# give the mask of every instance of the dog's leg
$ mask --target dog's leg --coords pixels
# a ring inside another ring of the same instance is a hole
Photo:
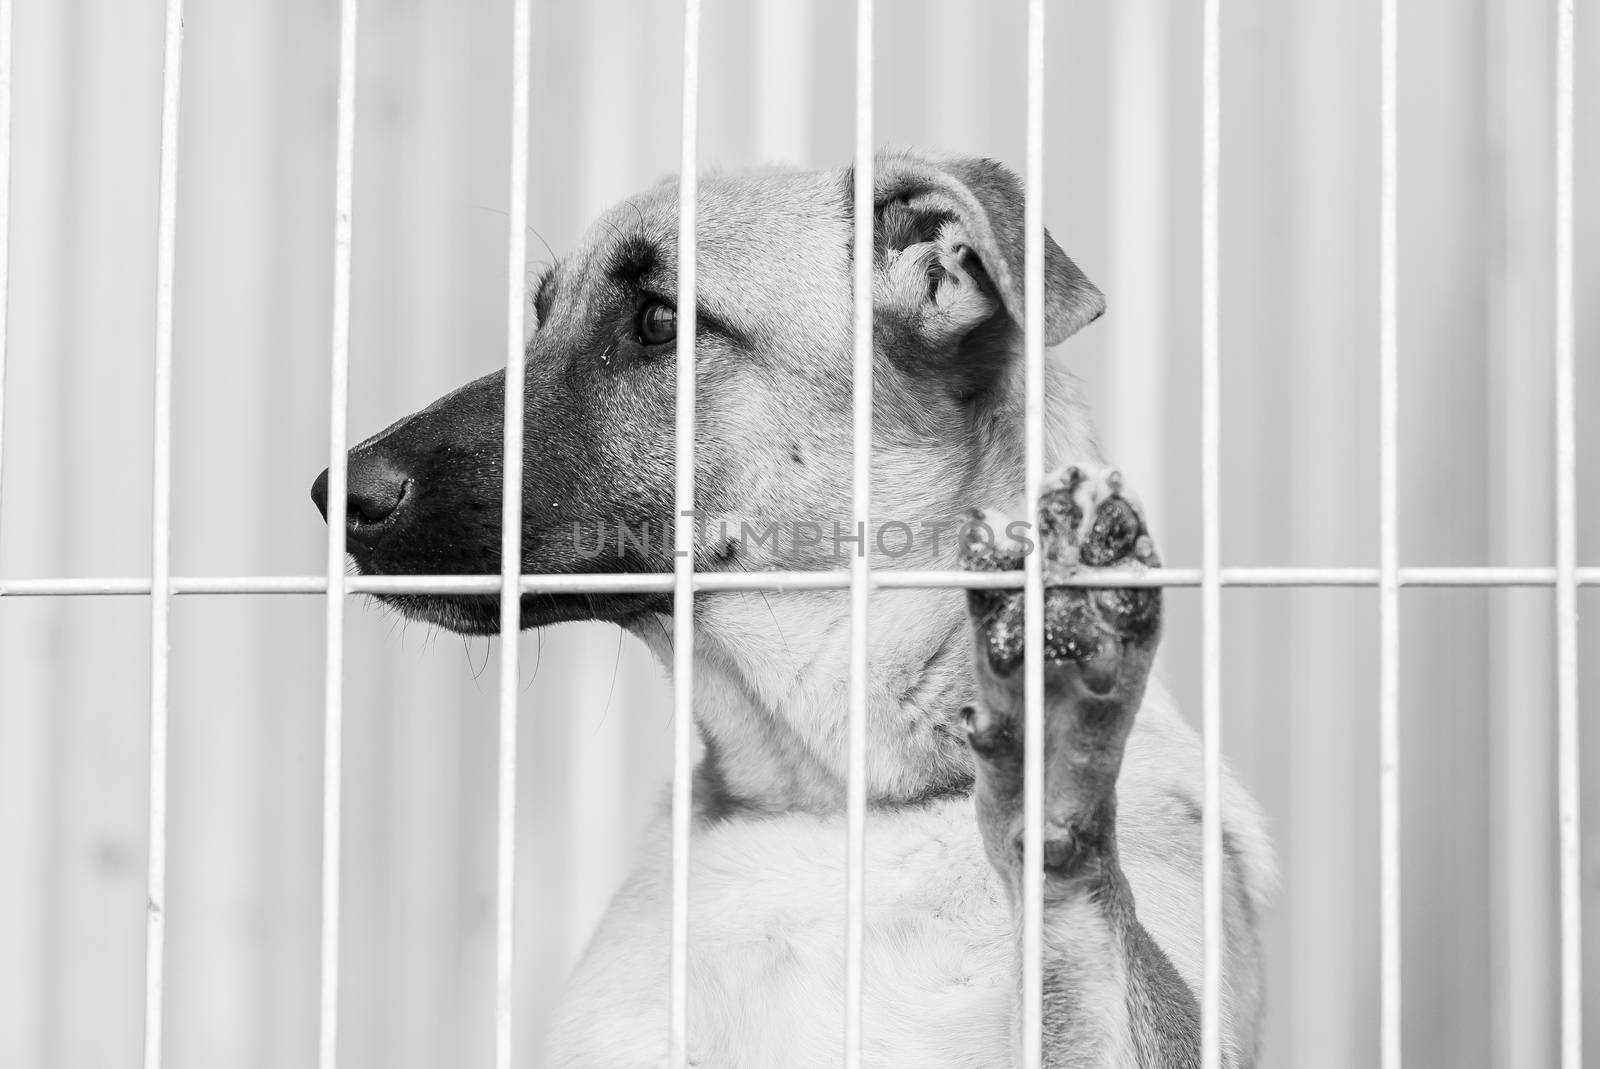
[[[1140,923],[1118,856],[1116,783],[1127,737],[1142,699],[1160,631],[1161,595],[1159,588],[1097,589],[1048,586],[1053,577],[1111,567],[1136,567],[1158,563],[1141,513],[1115,472],[1071,469],[1048,481],[1039,506],[1039,536],[1046,582],[1044,646],[1044,1064],[1054,1067],[1186,1067],[1199,1064],[1199,1019],[1196,998]],[[1020,591],[974,591],[968,597],[975,630],[980,702],[963,713],[976,760],[978,817],[990,859],[1007,884],[1020,932],[1023,814],[1023,597]],[[994,537],[973,525],[963,545],[965,567],[984,570],[1022,569],[1024,546],[1006,535],[1006,518],[979,515]]]

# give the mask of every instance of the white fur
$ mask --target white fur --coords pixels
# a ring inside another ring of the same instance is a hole
[[[843,1029],[845,855],[843,816],[794,812],[698,826],[690,850],[690,1036],[692,1064],[702,1067],[808,1067],[840,1063]],[[993,1069],[1012,1047],[1017,997],[1013,921],[1002,883],[985,856],[969,798],[957,797],[920,807],[870,813],[868,831],[865,1037],[868,1063],[882,1069]],[[550,1061],[554,1067],[651,1067],[665,1064],[671,837],[664,813],[651,829],[638,869],[617,897],[573,978],[558,1019]],[[1199,835],[1171,812],[1171,793],[1198,791],[1197,737],[1154,684],[1128,743],[1119,789],[1123,863],[1144,925],[1194,991],[1200,989]],[[1259,811],[1230,778],[1225,797],[1228,830],[1239,842],[1245,887],[1258,908],[1271,882],[1271,863]],[[1229,1047],[1238,1047],[1230,989],[1223,1008]]]

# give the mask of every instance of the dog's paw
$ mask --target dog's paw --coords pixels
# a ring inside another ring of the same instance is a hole
[[[994,513],[977,514],[963,534],[963,565],[971,570],[1021,570],[1028,552],[1041,552],[1045,584],[1043,632],[1045,812],[1044,843],[1046,871],[1064,878],[1104,872],[1114,834],[1114,789],[1125,742],[1142,699],[1160,630],[1162,594],[1158,588],[1063,585],[1065,580],[1141,571],[1159,563],[1142,511],[1116,471],[1069,468],[1047,481],[1038,505],[1036,537],[1028,526]],[[1021,804],[1024,736],[1024,596],[1020,590],[973,590],[968,597],[976,648],[978,701],[962,711],[962,725],[976,760],[978,817],[992,861],[1004,873],[1015,875],[1020,856],[1023,821]]]
[[[1116,470],[1069,467],[1047,480],[1038,505],[1037,539],[1028,537],[1030,528],[998,513],[978,512],[964,530],[961,564],[969,570],[1021,570],[1028,552],[1041,552],[1045,584],[1044,650],[1048,671],[1075,665],[1092,691],[1113,685],[1125,652],[1142,653],[1153,646],[1159,634],[1162,595],[1158,588],[1061,586],[1061,579],[1114,570],[1139,571],[1160,563],[1141,508]],[[1000,677],[1013,677],[1023,658],[1023,592],[975,589],[969,593],[969,608],[988,670]]]

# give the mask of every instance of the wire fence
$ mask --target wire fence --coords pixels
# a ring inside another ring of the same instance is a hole
[[[1022,572],[890,571],[857,554],[848,571],[725,574],[696,572],[692,523],[677,523],[675,570],[655,575],[521,574],[523,266],[527,258],[528,116],[530,102],[530,0],[515,0],[510,40],[512,46],[502,572],[499,576],[346,576],[344,550],[356,106],[357,0],[342,0],[339,39],[327,563],[325,575],[172,575],[172,356],[183,41],[183,0],[167,0],[156,259],[151,576],[0,579],[0,598],[130,595],[150,598],[150,737],[145,1069],[163,1065],[167,842],[168,722],[171,600],[179,595],[322,595],[326,598],[325,748],[319,1059],[322,1069],[334,1069],[338,1056],[345,597],[354,593],[473,593],[499,596],[503,660],[499,679],[498,831],[496,841],[495,1065],[508,1069],[513,1059],[519,669],[517,635],[521,594],[625,591],[671,593],[675,612],[670,1020],[667,1022],[673,1066],[687,1066],[693,1043],[688,1012],[689,876],[692,844],[693,599],[702,592],[848,590],[851,599],[845,1065],[859,1068],[863,1057],[865,991],[862,959],[870,885],[866,881],[866,754],[869,592],[894,589],[1021,588],[1027,597],[1025,895],[1022,921],[1022,1018],[1025,1066],[1041,1065],[1043,581],[1037,554]],[[1380,10],[1379,528],[1378,568],[1225,568],[1221,564],[1221,236],[1217,209],[1225,163],[1222,152],[1221,0],[1206,0],[1201,91],[1201,568],[1100,575],[1069,580],[1079,586],[1198,587],[1202,597],[1204,971],[1201,991],[1203,1062],[1210,1069],[1222,1066],[1221,593],[1224,588],[1357,587],[1378,591],[1381,1060],[1386,1069],[1400,1069],[1404,1021],[1401,1010],[1400,629],[1402,588],[1544,588],[1554,589],[1557,681],[1562,1067],[1582,1067],[1582,887],[1579,766],[1577,590],[1600,585],[1600,567],[1579,567],[1574,305],[1574,3],[1557,0],[1554,323],[1556,562],[1550,567],[1401,567],[1399,563],[1399,55],[1396,0],[1383,0]],[[873,0],[858,0],[855,73],[853,522],[866,525],[872,499]],[[1029,0],[1027,61],[1025,487],[1035,501],[1043,480],[1043,207],[1046,103],[1045,0]],[[676,505],[680,517],[693,515],[695,474],[695,238],[701,17],[699,0],[685,0],[683,50]],[[11,0],[0,0],[0,246],[9,228]],[[4,415],[5,302],[0,301],[0,416]]]

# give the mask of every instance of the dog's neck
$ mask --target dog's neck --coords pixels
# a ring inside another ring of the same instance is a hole
[[[848,593],[712,594],[697,617],[693,695],[697,725],[706,750],[698,783],[719,797],[700,799],[703,807],[830,813],[844,808],[848,757],[849,667]],[[868,798],[875,805],[911,804],[969,788],[973,776],[969,751],[957,728],[958,712],[975,694],[964,597],[958,590],[880,592],[873,596],[870,613],[867,760]],[[669,620],[639,633],[670,665]]]
[[[845,807],[848,760],[850,633],[848,591],[704,594],[697,597],[693,694],[696,722],[705,747],[698,783],[715,797],[702,799],[702,808],[739,807],[768,811],[837,812]],[[875,591],[870,604],[868,634],[867,792],[874,806],[907,805],[970,788],[973,776],[970,752],[958,725],[960,709],[977,696],[965,595],[960,590]],[[874,502],[874,515],[955,516],[975,504],[1021,502],[1021,400],[996,415],[969,448],[932,459],[875,449],[874,470],[890,488],[927,482],[913,477],[893,478],[896,469],[914,473],[934,463],[951,477],[927,489],[925,499]],[[1100,458],[1094,430],[1075,379],[1058,364],[1047,364],[1047,465]],[[671,618],[662,617],[634,629],[671,672]],[[954,568],[954,545],[927,545],[895,563],[900,568]],[[1020,361],[1009,395],[1021,398]]]

